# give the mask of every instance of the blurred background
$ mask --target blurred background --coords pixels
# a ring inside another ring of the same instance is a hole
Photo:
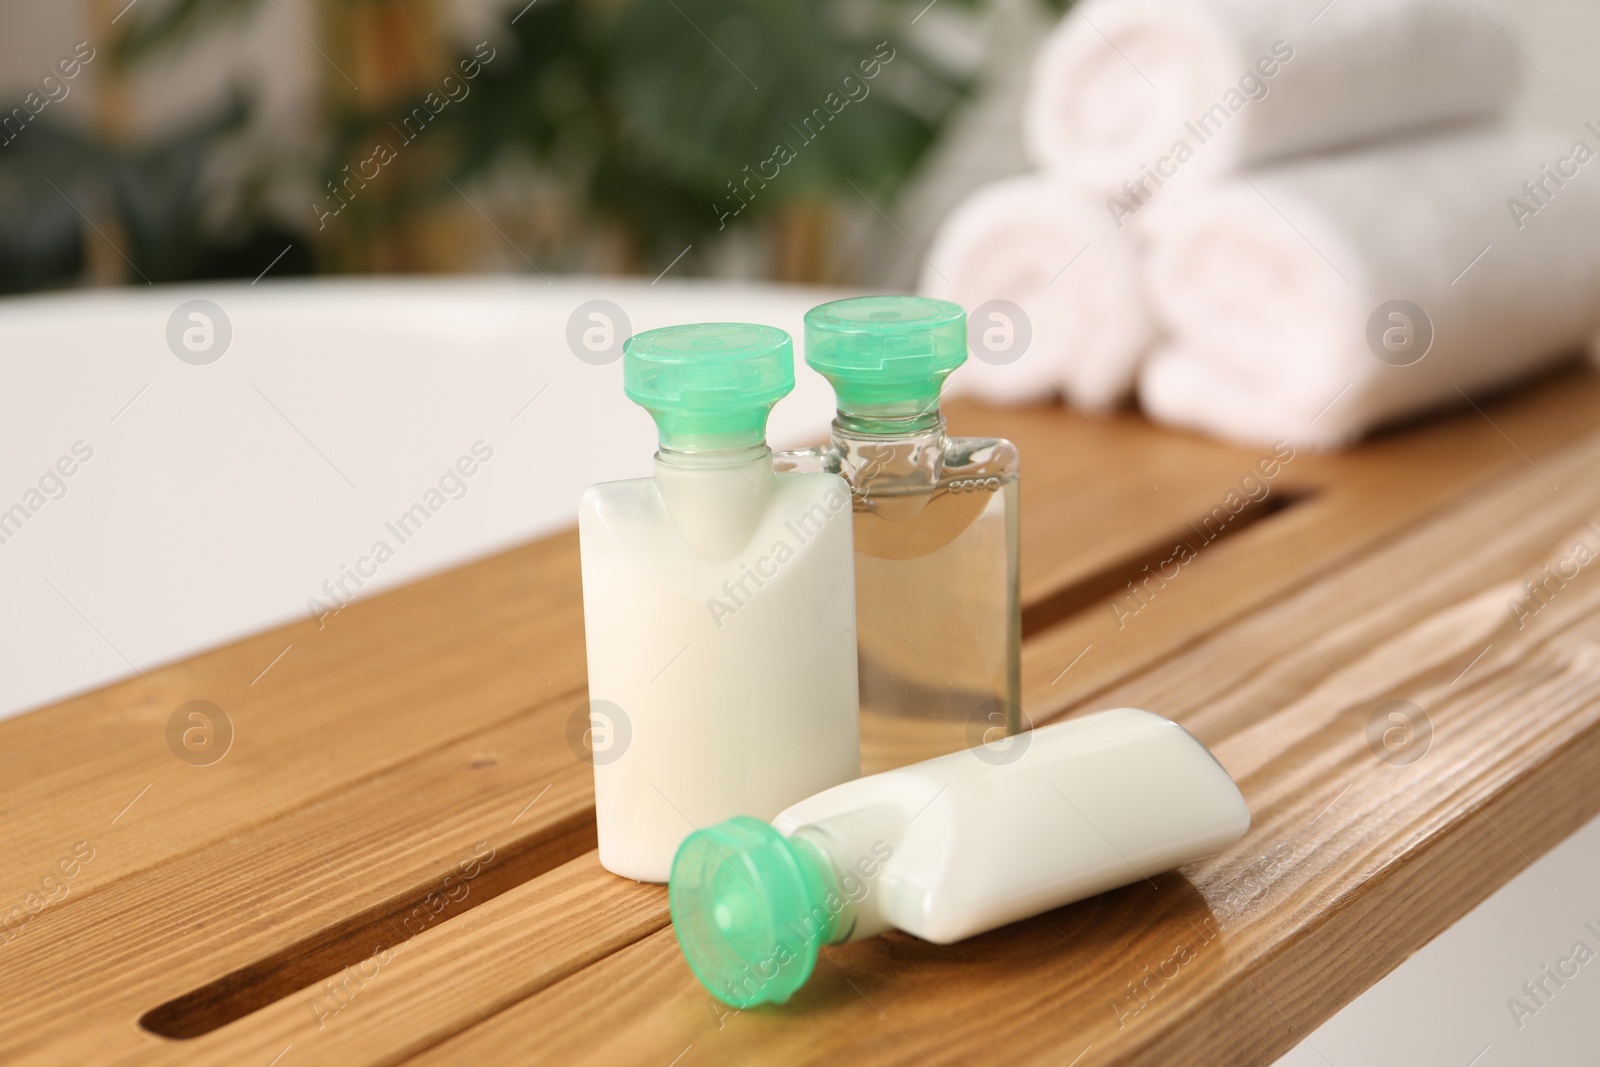
[[[704,0],[65,0],[46,4],[13,0],[0,9],[0,292],[134,283],[339,273],[544,272],[693,276],[911,288],[937,223],[972,188],[1026,168],[1017,118],[1032,50],[1072,0],[862,0],[823,4]],[[1600,74],[1581,50],[1600,24],[1595,6],[1582,0],[1522,0],[1534,61],[1561,86],[1529,78],[1524,115],[1566,128],[1600,116]],[[832,93],[844,104],[822,136],[791,129]],[[859,61],[892,55],[870,82],[859,79]],[[775,141],[801,143],[793,161],[772,160]],[[782,165],[777,180],[748,179]]]
[[[918,254],[903,242],[874,239],[900,224],[924,235],[966,188],[1023,167],[1013,107],[982,107],[983,100],[1018,94],[1025,67],[1013,62],[1071,0],[863,0],[826,4],[688,0],[65,0],[49,4],[10,2],[0,9],[0,101],[9,115],[0,129],[0,290],[254,277],[272,263],[272,274],[523,271],[692,276],[911,286]],[[826,136],[799,124],[834,93]],[[794,160],[771,160],[778,140],[800,144]],[[887,60],[869,81],[856,68],[874,57]],[[748,179],[782,164],[778,180]]]

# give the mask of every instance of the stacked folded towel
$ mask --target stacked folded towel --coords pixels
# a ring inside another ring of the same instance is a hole
[[[1014,178],[980,189],[947,220],[930,252],[923,285],[925,293],[959,302],[970,311],[977,332],[1004,326],[986,306],[990,300],[1011,301],[1027,316],[1031,337],[1019,356],[974,345],[973,358],[958,372],[951,385],[1002,403],[1056,398],[1058,389],[1079,403],[1098,408],[1111,407],[1126,396],[1135,382],[1140,362],[1156,336],[1130,232],[1119,232],[1099,206],[1059,179],[1046,175]]]
[[[1093,191],[1118,191],[1184,140],[1195,153],[1182,169],[1214,176],[1434,124],[1476,119],[1503,112],[1518,82],[1521,58],[1488,17],[1500,17],[1490,0],[1474,0],[1485,15],[1459,0],[1231,0],[1088,0],[1046,41],[1035,65],[1023,121],[1029,152],[1042,167],[1069,175]]]
[[[1143,369],[1139,390],[1146,410],[1159,419],[1246,443],[1285,439],[1314,448],[1346,445],[1374,426],[1507,383],[1570,352],[1600,326],[1600,162],[1580,169],[1567,139],[1549,134],[1498,129],[1295,163],[1196,190],[1158,217],[1162,232],[1148,259],[1150,292],[1172,330],[1170,340]],[[1551,180],[1544,206],[1518,230],[1504,201],[1564,159],[1577,176]]]
[[[996,400],[1024,399],[1057,389],[1086,406],[1114,404],[1134,386],[1152,417],[1235,440],[1336,448],[1379,425],[1505,384],[1566,355],[1600,330],[1600,166],[1600,126],[1566,137],[1510,126],[1504,119],[1523,65],[1503,8],[1485,0],[1086,0],[1042,46],[1023,117],[1029,152],[1046,176],[1016,180],[982,191],[952,215],[936,244],[923,286],[972,308],[994,299],[1012,300],[1035,320],[1033,348],[1014,363],[975,367],[961,384]]]

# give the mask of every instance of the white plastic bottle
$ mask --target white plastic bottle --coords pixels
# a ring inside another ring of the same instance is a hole
[[[1150,712],[1125,707],[1082,717],[834,787],[785,809],[771,824],[739,817],[686,839],[671,870],[670,904],[677,937],[693,972],[715,996],[736,1007],[783,1002],[809,978],[821,945],[856,940],[896,928],[938,944],[950,943],[1197,860],[1239,840],[1251,824],[1248,807],[1229,775],[1202,744],[1180,726]]]
[[[764,437],[769,409],[794,387],[792,341],[781,329],[744,324],[705,324],[652,330],[629,339],[624,354],[625,391],[654,417],[661,437],[654,477],[594,485],[580,499],[579,525],[591,709],[597,740],[593,753],[600,860],[609,871],[643,881],[665,882],[677,847],[690,832],[739,814],[768,820],[790,803],[859,775],[859,736],[850,493],[842,478],[822,473],[776,473]]]

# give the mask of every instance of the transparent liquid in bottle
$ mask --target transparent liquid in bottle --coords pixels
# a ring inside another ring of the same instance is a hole
[[[976,743],[1020,728],[1020,610],[1018,602],[1018,456],[1014,445],[1003,439],[945,437],[943,420],[935,416],[931,427],[914,431],[897,430],[879,420],[856,420],[842,413],[829,446],[780,454],[779,469],[818,470],[842,475],[851,486],[853,498],[859,669],[862,712],[966,724],[969,741]],[[878,432],[861,432],[863,423]]]
[[[1020,729],[1020,609],[1018,599],[1018,456],[1014,444],[997,438],[947,438],[939,404],[943,382],[968,356],[968,323],[962,307],[950,302],[914,296],[882,295],[847,298],[817,306],[805,315],[805,360],[831,382],[838,404],[829,445],[779,456],[780,465],[839,474],[852,488],[861,712],[886,727],[887,755],[902,760],[908,751],[931,744],[956,747],[992,742]],[[948,729],[925,729],[927,723],[945,723]],[[895,723],[917,724],[897,731]]]

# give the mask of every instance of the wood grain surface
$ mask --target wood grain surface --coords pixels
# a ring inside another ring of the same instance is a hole
[[[676,951],[662,889],[614,878],[594,862],[591,773],[569,746],[567,726],[586,698],[576,540],[567,532],[354,604],[333,618],[283,627],[0,724],[0,792],[6,860],[0,882],[0,1062],[33,1063],[791,1063],[1136,1062],[1267,1063],[1600,809],[1600,587],[1588,569],[1554,585],[1547,576],[1579,541],[1600,547],[1600,380],[1575,370],[1330,456],[1292,455],[1264,477],[1261,454],[1155,429],[1132,415],[1090,420],[1071,410],[954,408],[954,431],[1007,434],[1023,449],[1024,707],[1034,722],[1127,703],[1175,717],[1212,747],[1245,789],[1255,824],[1238,846],[1205,862],[946,948],[897,933],[824,952],[815,978],[788,1006],[733,1013],[697,987]],[[862,723],[866,769],[881,769],[965,744],[965,726],[872,718]],[[233,724],[231,748],[209,766],[182,762],[168,746],[168,720],[190,700],[214,702]],[[1432,737],[1394,752],[1381,742],[1395,708]],[[1537,610],[1510,610],[1530,579],[1544,583]]]

